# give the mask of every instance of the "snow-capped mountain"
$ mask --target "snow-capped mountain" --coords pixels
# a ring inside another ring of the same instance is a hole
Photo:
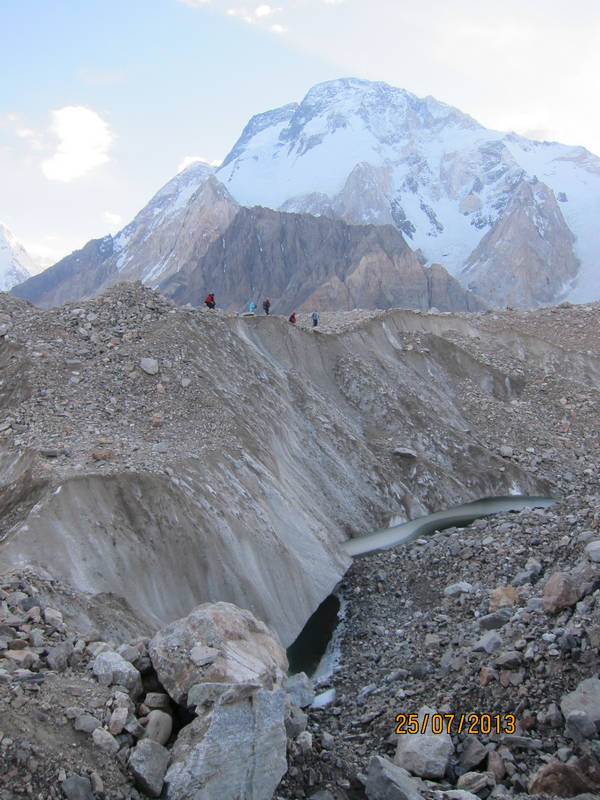
[[[34,263],[24,248],[7,227],[0,223],[0,291],[7,291],[28,278],[35,267]]]
[[[204,280],[217,280],[213,267],[223,255],[221,287],[211,284],[225,307],[235,307],[244,286],[256,291],[256,275],[265,273],[264,252],[280,253],[269,261],[272,276],[301,272],[314,297],[339,307],[369,296],[372,302],[401,303],[410,301],[399,292],[373,291],[373,275],[391,276],[382,248],[351,277],[346,263],[333,268],[337,278],[352,283],[353,291],[329,288],[318,294],[318,265],[296,263],[283,243],[295,226],[307,231],[297,241],[312,241],[315,228],[303,220],[278,219],[265,224],[262,215],[251,215],[227,231],[246,206],[260,206],[292,215],[309,215],[356,225],[392,225],[402,233],[421,265],[441,264],[464,286],[492,305],[534,306],[569,301],[584,302],[600,299],[600,159],[582,148],[532,141],[522,137],[488,130],[460,111],[431,98],[420,99],[403,89],[356,79],[342,79],[314,86],[300,104],[292,104],[254,116],[219,169],[196,162],[168,182],[118,235],[94,241],[13,290],[15,294],[40,305],[52,305],[90,295],[119,280],[138,280],[183,298],[193,272],[197,295]],[[235,263],[238,276],[234,292],[225,276],[229,265]],[[300,298],[281,282],[281,297],[298,304]],[[327,250],[327,236],[319,229],[324,249],[332,258],[343,251]],[[305,245],[298,250],[308,258]],[[253,218],[258,228],[250,230]]]
[[[355,223],[396,224],[412,247],[420,250],[426,263],[439,262],[460,279],[469,281],[469,274],[482,273],[493,255],[483,251],[482,239],[497,227],[520,198],[523,214],[537,221],[525,230],[529,239],[519,245],[524,260],[500,301],[520,305],[524,286],[529,285],[530,302],[535,305],[567,298],[579,302],[600,298],[600,159],[583,148],[529,140],[520,136],[488,130],[460,111],[431,98],[420,99],[403,89],[356,79],[342,79],[314,86],[300,104],[292,104],[254,116],[216,174],[239,203],[337,217]],[[530,254],[552,250],[547,237],[560,237],[562,231],[568,236],[559,243],[573,268],[550,277],[555,290],[549,300],[543,268],[527,269]],[[538,200],[545,185],[552,197]],[[525,190],[526,184],[539,184],[534,192]],[[495,247],[500,236],[487,238]],[[473,288],[486,286],[481,279]],[[480,265],[474,273],[474,259]]]

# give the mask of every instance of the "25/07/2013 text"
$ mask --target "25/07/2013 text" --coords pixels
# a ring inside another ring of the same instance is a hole
[[[448,734],[464,732],[470,734],[481,734],[485,735],[493,733],[499,734],[503,733],[510,734],[516,733],[516,717],[512,714],[496,715],[472,713],[468,714],[433,714],[425,713],[420,721],[418,714],[397,714],[396,719],[397,726],[395,731],[397,735],[430,733],[437,734],[447,733]]]

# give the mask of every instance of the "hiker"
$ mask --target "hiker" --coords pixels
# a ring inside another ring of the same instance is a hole
[[[315,309],[312,314],[311,316],[312,320],[312,326],[313,328],[317,326],[318,324],[319,315],[317,311]]]
[[[270,299],[267,297],[263,302],[262,306],[264,311],[267,316],[269,315],[270,307]]]
[[[255,310],[256,310],[257,306],[256,302],[253,300],[251,300],[249,306],[249,312],[250,314],[254,314]]]
[[[293,324],[297,323],[296,322],[296,315],[293,311],[289,318],[289,322]]]
[[[214,297],[214,293],[210,292],[205,299],[205,303],[208,308],[214,310],[216,306],[215,298]]]

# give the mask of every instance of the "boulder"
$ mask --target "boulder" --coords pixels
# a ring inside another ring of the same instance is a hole
[[[204,714],[197,717],[192,723],[181,730],[171,752],[171,763],[165,777],[166,789],[165,800],[188,800],[192,797],[200,797],[204,800],[226,800],[234,798],[251,798],[255,800],[271,800],[275,789],[286,770],[285,693],[280,689],[259,689],[254,695],[229,703],[217,702]]]
[[[149,643],[149,654],[162,686],[177,703],[185,706],[188,693],[193,686],[202,683],[254,683],[270,688],[281,683],[288,666],[285,651],[264,623],[255,618],[251,611],[243,610],[230,603],[219,602],[202,604],[192,611],[188,616],[175,621],[159,631]]]
[[[291,704],[300,708],[305,708],[311,705],[315,698],[315,692],[311,681],[304,672],[300,672],[289,677],[284,680],[283,686],[290,699]]]
[[[76,775],[72,775],[64,780],[61,785],[62,789],[67,800],[94,800],[90,779]]]
[[[574,691],[566,694],[562,696],[560,704],[561,710],[567,720],[573,712],[584,712],[588,719],[597,726],[600,722],[600,679],[596,675],[580,682]]]
[[[150,797],[159,797],[162,791],[164,778],[169,760],[169,752],[161,745],[151,739],[143,739],[137,743],[131,754],[128,765],[138,787]]]
[[[589,560],[596,563],[600,562],[600,540],[596,539],[587,543],[585,548],[585,552]]]
[[[154,709],[149,713],[145,731],[145,738],[153,740],[162,745],[166,744],[170,738],[173,726],[173,721],[171,716],[167,713],[158,709]]]
[[[438,779],[444,776],[450,757],[455,752],[451,737],[448,733],[435,734],[431,732],[429,725],[425,733],[399,735],[397,747],[394,759],[395,764],[420,777]],[[432,716],[438,712],[428,707],[422,707],[419,711],[419,729],[422,728],[425,714]]]
[[[467,772],[476,767],[484,761],[488,755],[488,751],[475,735],[468,736],[463,744],[463,749],[459,758],[462,769]]]
[[[109,686],[113,684],[124,686],[134,698],[140,697],[143,690],[141,676],[138,670],[129,662],[124,659],[117,653],[113,651],[106,651],[99,654],[94,660],[92,664],[92,670],[99,683]]]
[[[581,596],[579,587],[573,577],[568,572],[555,572],[547,582],[544,588],[543,601],[543,607],[546,612],[552,614],[556,614],[564,608],[570,607],[577,603]]]
[[[588,777],[583,774],[576,764],[567,764],[556,760],[545,764],[536,772],[529,786],[529,794],[543,793],[564,798],[571,797],[586,792],[595,791],[599,788]]]
[[[411,777],[405,769],[397,766],[387,759],[379,756],[373,756],[369,765],[365,790],[368,800],[422,800],[422,795],[418,788],[417,781]]]

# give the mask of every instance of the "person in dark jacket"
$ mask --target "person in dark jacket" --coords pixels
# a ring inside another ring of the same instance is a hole
[[[211,309],[215,309],[216,305],[214,294],[215,293],[209,293],[205,299],[205,303],[208,308]]]
[[[312,320],[312,327],[316,327],[318,324],[319,315],[317,311],[315,309],[312,314],[311,316]]]
[[[289,318],[289,322],[293,324],[297,323],[296,322],[296,315],[293,311]]]
[[[267,297],[263,302],[262,306],[264,311],[266,315],[269,315],[270,311],[270,299]]]

